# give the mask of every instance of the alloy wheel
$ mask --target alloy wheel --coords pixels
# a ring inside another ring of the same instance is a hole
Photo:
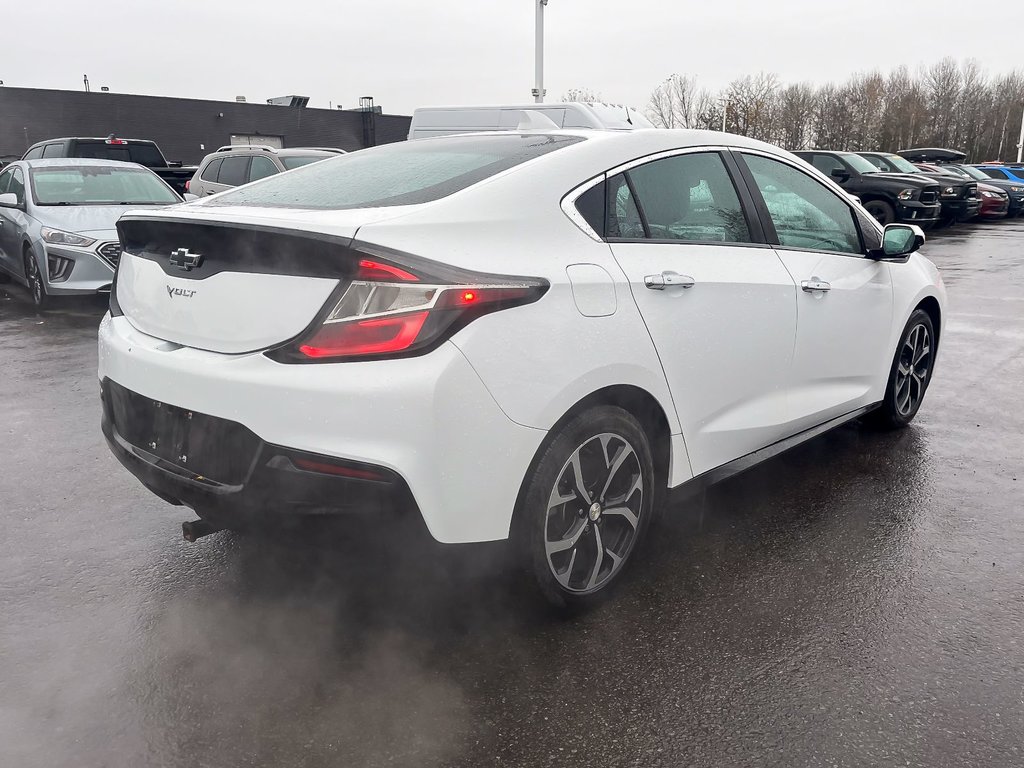
[[[896,408],[899,414],[904,417],[913,413],[921,403],[927,385],[932,356],[931,340],[929,330],[922,324],[917,324],[907,335],[901,348],[894,387]]]
[[[34,303],[38,306],[43,303],[45,296],[44,287],[42,277],[35,259],[30,253],[25,253],[26,268],[28,281]]]
[[[617,573],[627,558],[636,539],[643,502],[644,487],[642,464],[633,446],[622,436],[612,433],[602,433],[588,439],[573,452],[559,473],[549,496],[545,527],[545,548],[549,569],[560,585],[568,591],[584,594],[597,591]]]

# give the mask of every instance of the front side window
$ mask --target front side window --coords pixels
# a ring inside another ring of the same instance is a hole
[[[443,198],[521,164],[585,140],[577,136],[509,133],[483,136],[456,136],[400,142],[335,157],[323,162],[312,163],[254,186],[231,191],[205,204],[212,205],[251,206],[334,210],[421,204]],[[223,170],[219,181],[225,182]]]
[[[631,169],[628,173],[648,228],[650,238],[712,243],[751,243],[750,232],[735,188],[720,155],[714,152],[701,152],[664,158]]]
[[[39,146],[31,149],[26,153],[23,159],[28,160],[38,159],[42,157],[43,147]]]
[[[842,161],[832,155],[816,154],[812,158],[812,165],[817,169],[827,176],[832,177],[833,171],[838,171],[844,173],[848,172]]]
[[[13,176],[13,169],[8,169],[0,173],[0,194],[4,194],[9,192],[9,188],[10,182]]]
[[[744,154],[744,158],[766,205],[780,245],[796,248],[854,254],[862,253],[861,241],[851,207],[835,193],[808,175],[782,162],[761,156]]]
[[[265,157],[261,156],[256,156],[252,158],[249,173],[249,181],[255,181],[275,174],[279,171],[272,161]]]
[[[36,202],[39,206],[96,205],[143,205],[156,204],[167,205],[181,202],[176,194],[150,171],[134,167],[88,166],[77,166],[33,168],[31,174],[33,191]]]
[[[14,168],[7,191],[16,195],[18,205],[25,203],[24,184],[24,177],[20,168]]]

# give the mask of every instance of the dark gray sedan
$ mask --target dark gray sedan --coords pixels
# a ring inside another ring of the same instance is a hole
[[[12,162],[0,172],[0,273],[6,273],[29,288],[36,305],[43,306],[51,296],[93,294],[109,290],[120,254],[120,247],[115,225],[122,214],[130,208],[173,205],[182,202],[182,198],[152,172],[137,164],[105,160],[64,158]]]

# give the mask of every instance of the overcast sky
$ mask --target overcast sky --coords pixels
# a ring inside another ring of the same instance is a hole
[[[388,113],[409,113],[418,105],[528,102],[533,81],[534,0],[145,0],[123,3],[87,3],[80,0],[1,0],[0,17],[7,32],[0,60],[0,78],[9,86],[82,89],[82,74],[88,74],[94,90],[104,85],[117,92],[230,100],[244,94],[251,102],[289,93],[311,96],[310,107],[356,106],[360,96],[371,94]],[[777,73],[784,82],[840,80],[857,71],[934,62],[942,57],[975,58],[990,73],[1002,72],[1024,65],[1017,40],[1024,29],[1024,4],[1012,2],[982,4],[965,0],[904,0],[893,2],[835,0],[551,0],[546,13],[546,84],[550,102],[572,87],[588,87],[607,100],[645,107],[652,89],[674,72],[697,75],[702,85],[716,89],[736,77],[763,70]]]

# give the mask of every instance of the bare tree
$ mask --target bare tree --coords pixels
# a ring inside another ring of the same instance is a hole
[[[691,128],[698,127],[701,115],[707,111],[711,98],[710,94],[705,90],[697,88],[696,79],[686,75],[674,74],[668,78],[652,92],[646,112],[648,117],[655,126],[662,128]]]
[[[600,93],[584,87],[578,88],[571,88],[562,94],[562,102],[601,102],[602,98]]]

